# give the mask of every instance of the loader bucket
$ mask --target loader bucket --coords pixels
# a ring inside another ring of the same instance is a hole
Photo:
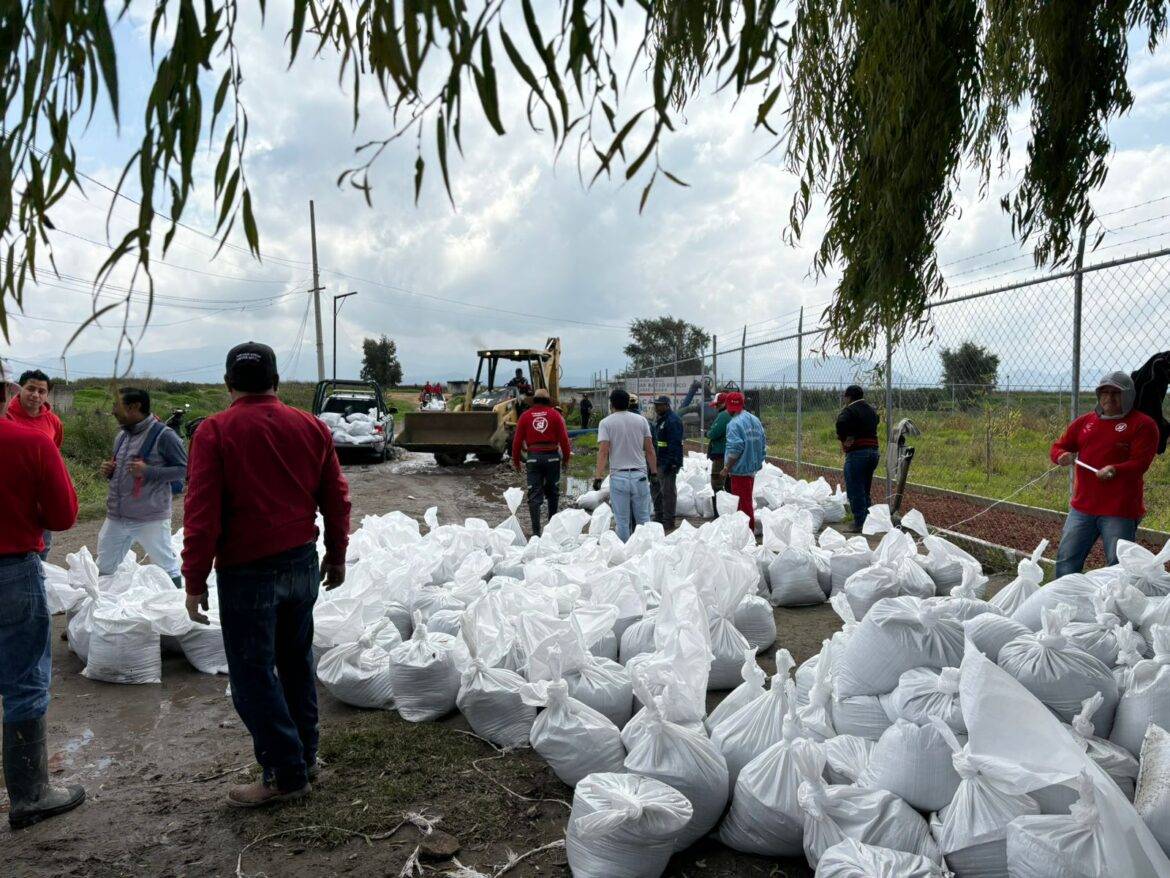
[[[476,453],[498,453],[505,450],[507,442],[507,431],[500,423],[497,414],[493,412],[411,412],[404,415],[402,429],[395,441],[396,445],[411,451],[445,454]]]

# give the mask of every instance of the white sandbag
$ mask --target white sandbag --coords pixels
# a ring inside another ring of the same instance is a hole
[[[710,617],[709,634],[710,648],[713,654],[707,684],[709,690],[725,690],[733,688],[739,683],[743,652],[750,644],[741,632],[735,627],[735,617],[737,609],[746,596],[754,590],[756,575],[754,563],[741,555],[724,557],[720,566],[723,576],[713,602],[707,609]]]
[[[1007,673],[971,647],[963,657],[961,694],[971,754],[993,758],[1003,769],[1003,777],[1016,793],[1029,793],[1049,785],[1067,782],[1081,772],[1088,772],[1094,785],[1101,822],[1105,829],[1101,836],[1112,876],[1158,876],[1170,874],[1170,861],[1114,782],[1091,759],[1049,710]]]
[[[616,661],[618,657],[618,641],[615,635],[614,627],[620,612],[616,606],[605,604],[593,603],[575,608],[570,614],[570,618],[580,633],[582,641],[590,652],[597,657]]]
[[[1170,733],[1158,725],[1151,725],[1147,730],[1140,753],[1140,769],[1134,802],[1137,813],[1165,851],[1170,853]]]
[[[713,733],[718,726],[741,708],[765,694],[766,673],[756,660],[756,651],[750,648],[744,651],[744,660],[741,669],[742,683],[728,694],[704,720],[704,724],[709,734]]]
[[[746,764],[782,738],[783,725],[789,700],[795,704],[794,686],[788,676],[794,663],[786,650],[780,650],[777,658],[778,672],[772,677],[770,689],[762,696],[745,705],[716,727],[711,736],[712,741],[726,760],[730,785],[734,787],[739,774]]]
[[[457,657],[467,658],[465,648],[454,638],[448,635],[430,633],[420,615],[416,613],[412,637],[390,650],[390,678],[400,717],[412,723],[439,719],[454,711],[460,687],[460,674],[456,661]]]
[[[1137,588],[1147,595],[1165,596],[1170,594],[1170,573],[1165,568],[1170,559],[1170,541],[1156,554],[1137,543],[1122,539],[1117,542],[1116,551],[1118,563],[1123,572],[1122,582]]]
[[[972,642],[976,648],[994,662],[997,662],[1002,647],[1016,638],[1031,633],[1025,626],[1011,618],[993,613],[983,613],[962,623],[966,638]]]
[[[625,665],[635,656],[654,651],[654,634],[656,623],[656,616],[650,615],[636,621],[629,625],[620,637],[619,655],[621,664]]]
[[[933,723],[920,725],[899,718],[883,734],[875,746],[866,769],[858,782],[861,786],[887,790],[921,811],[937,811],[949,804],[959,784],[959,778],[952,761],[952,750],[948,742]]]
[[[356,643],[340,645],[327,651],[317,664],[317,678],[328,692],[343,703],[360,708],[389,710],[394,708],[394,696],[391,678],[389,653],[383,645],[376,642],[379,634],[388,628],[396,631],[388,619],[383,619],[367,630]]]
[[[1143,650],[1148,650],[1152,656],[1152,651],[1142,635],[1133,630],[1129,622],[1116,632],[1119,647],[1117,664],[1113,670],[1114,677],[1118,684],[1119,693],[1124,693],[1132,683],[1132,674],[1137,665],[1146,659]]]
[[[675,840],[675,851],[686,849],[713,828],[726,808],[730,790],[728,770],[725,758],[705,734],[693,731],[663,719],[655,698],[649,698],[644,708],[648,716],[642,732],[631,745],[624,764],[628,772],[662,781],[686,796],[693,808],[693,817]]]
[[[455,637],[459,635],[461,630],[461,622],[465,609],[457,608],[443,609],[434,612],[426,620],[428,630],[433,633],[440,633]]]
[[[1117,662],[1120,648],[1117,633],[1122,625],[1119,616],[1107,610],[1107,600],[1104,592],[1093,596],[1095,615],[1093,620],[1085,622],[1070,622],[1062,631],[1072,644],[1097,658],[1108,667],[1113,667]]]
[[[818,540],[820,547],[830,553],[829,563],[830,569],[830,595],[836,594],[842,591],[846,582],[851,575],[873,563],[873,553],[864,536],[855,536],[847,539],[836,530],[830,528],[823,531]]]
[[[723,844],[737,851],[768,857],[798,857],[803,851],[804,818],[798,795],[801,779],[798,766],[803,762],[811,772],[825,759],[820,745],[800,736],[799,723],[792,714],[790,706],[781,741],[773,745],[747,764],[740,773],[733,792],[731,806],[720,827],[719,838]]]
[[[44,577],[44,587],[48,609],[51,615],[67,613],[85,598],[85,590],[74,586],[70,580],[70,573],[66,569],[43,561],[42,566]]]
[[[618,728],[606,717],[582,702],[569,696],[564,680],[525,684],[521,691],[526,705],[543,708],[532,725],[530,741],[534,749],[549,765],[560,779],[569,786],[575,786],[585,777],[596,772],[623,772],[625,753]]]
[[[974,557],[956,545],[936,535],[930,535],[923,538],[923,544],[928,553],[920,562],[935,584],[937,595],[948,595],[955,588],[962,584],[964,565],[971,565],[977,569],[981,566]]]
[[[1081,711],[1072,720],[1070,730],[1090,758],[1104,771],[1109,775],[1129,800],[1133,800],[1139,769],[1139,765],[1136,757],[1123,747],[1108,740],[1095,736],[1092,719],[1103,703],[1103,697],[1100,692],[1084,701]]]
[[[690,802],[678,791],[654,779],[621,773],[595,773],[581,780],[575,788],[572,810],[566,828],[565,847],[571,874],[577,878],[656,878],[663,873],[674,850],[679,833],[692,820],[693,812]]]
[[[814,667],[814,682],[809,690],[807,703],[800,708],[798,714],[802,727],[808,736],[820,742],[837,735],[833,724],[832,711],[834,692],[834,657],[830,639],[822,641],[822,647]]]
[[[1093,722],[1098,736],[1108,738],[1118,701],[1118,689],[1112,673],[1102,662],[1071,644],[1061,631],[1068,621],[1071,610],[1066,604],[1044,609],[1041,633],[1022,636],[1004,646],[1000,652],[998,664],[1063,720],[1068,723],[1079,711],[1085,699],[1100,691],[1104,697],[1103,707],[1097,713]]]
[[[592,510],[587,530],[588,536],[600,538],[610,530],[614,522],[614,514],[611,507],[603,501]]]
[[[626,725],[632,713],[633,696],[632,681],[629,672],[621,665],[613,661],[592,656],[582,662],[571,672],[565,675],[569,695],[604,715],[620,729]]]
[[[1006,849],[1008,872],[1014,878],[1105,878],[1111,874],[1102,839],[1104,831],[1097,806],[1094,786],[1087,775],[1082,775],[1078,783],[1079,797],[1068,815],[1031,815],[1018,817],[1008,825]]]
[[[990,602],[1008,615],[1014,614],[1026,600],[1036,593],[1044,579],[1044,572],[1039,562],[1050,541],[1046,539],[1040,542],[1029,558],[1021,559],[1017,566],[1017,577],[991,598]]]
[[[1152,628],[1154,657],[1135,664],[1128,686],[1119,700],[1109,739],[1135,755],[1139,753],[1149,725],[1157,725],[1165,729],[1170,728],[1170,626],[1157,625]]]
[[[1061,605],[1067,605],[1072,608],[1070,621],[1091,621],[1094,617],[1093,596],[1099,592],[1099,586],[1083,574],[1073,573],[1059,578],[1040,588],[1023,602],[1013,613],[1012,617],[1033,631],[1039,631],[1041,627],[1043,610]]]
[[[826,757],[825,778],[828,783],[848,785],[857,782],[867,768],[876,741],[855,735],[841,734],[822,743]]]
[[[923,856],[860,843],[850,838],[846,838],[826,850],[817,864],[815,878],[949,878],[950,874],[943,866]]]
[[[798,793],[798,801],[804,813],[804,850],[809,864],[816,866],[820,858],[829,848],[847,838],[864,843],[920,855],[941,862],[941,855],[922,816],[899,797],[885,790],[826,784],[823,778],[825,759],[823,751],[814,755],[810,765],[803,762],[798,766],[802,780]]]
[[[498,667],[491,667],[481,654],[485,645],[477,624],[478,615],[468,610],[462,618],[462,633],[469,660],[461,670],[460,684],[455,704],[475,733],[501,748],[512,749],[527,745],[536,716],[536,709],[523,700],[521,690],[526,684],[524,678],[514,671]]]
[[[609,499],[609,490],[604,488],[597,491],[590,491],[580,495],[576,500],[577,506],[586,511],[591,513],[604,503]]]
[[[217,616],[208,613],[209,625],[194,625],[189,631],[178,638],[179,646],[187,660],[195,670],[201,673],[213,675],[226,675],[229,671],[222,630]]]
[[[855,736],[876,742],[893,722],[883,704],[882,696],[864,695],[842,697],[834,697],[832,704],[832,724],[839,735]]]
[[[327,651],[339,645],[356,642],[363,634],[367,626],[364,616],[365,608],[361,600],[352,597],[336,596],[331,594],[318,600],[313,609],[313,650],[318,659]]]
[[[959,667],[950,667],[938,671],[927,668],[914,668],[903,673],[896,688],[882,701],[887,705],[891,720],[902,719],[918,725],[927,725],[934,716],[940,718],[957,734],[966,734],[966,728],[959,699],[960,677]]]
[[[524,545],[527,539],[517,517],[517,512],[525,492],[519,487],[510,487],[503,492],[503,497],[509,512],[509,517],[496,527],[498,531],[509,533],[513,545]]]
[[[813,605],[825,602],[826,596],[819,582],[817,563],[811,546],[791,544],[779,553],[770,565],[768,577],[771,587],[771,601],[774,606],[792,607]]]
[[[964,636],[962,627],[957,621],[944,617],[941,610],[912,597],[886,598],[876,603],[843,646],[835,673],[836,690],[839,696],[884,694],[893,690],[903,672],[916,667],[944,668],[958,665],[963,653]]]
[[[770,647],[776,642],[777,632],[775,617],[771,604],[764,598],[750,593],[741,602],[735,611],[734,622],[735,626],[757,653],[762,652]]]
[[[1006,837],[1008,824],[1017,817],[1039,813],[1039,805],[1029,795],[1014,792],[1001,776],[1002,767],[993,760],[973,755],[961,744],[951,727],[936,717],[932,722],[952,750],[953,765],[961,780],[950,804],[940,810],[931,820],[932,833],[956,878],[996,878],[1007,875]]]
[[[161,659],[160,636],[138,609],[121,600],[108,598],[99,601],[93,609],[86,666],[82,673],[87,678],[111,683],[130,684],[161,683]]]

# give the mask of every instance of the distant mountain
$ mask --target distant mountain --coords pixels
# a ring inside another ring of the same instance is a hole
[[[836,356],[805,358],[802,365],[804,385],[811,387],[832,388],[842,388],[854,383],[865,384],[867,374],[872,373],[876,366],[872,361],[852,359]],[[798,363],[794,360],[761,374],[748,375],[749,384],[771,384],[781,386],[795,386],[797,382]],[[895,384],[912,384],[911,379],[894,369]]]

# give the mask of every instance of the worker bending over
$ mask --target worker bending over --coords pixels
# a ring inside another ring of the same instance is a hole
[[[274,351],[266,345],[248,342],[230,350],[224,378],[233,400],[229,408],[204,420],[192,441],[185,519],[183,562],[189,616],[206,625],[207,580],[215,563],[220,617],[233,703],[253,738],[255,758],[264,771],[258,781],[233,787],[226,798],[231,806],[251,808],[308,794],[317,769],[318,712],[312,648],[314,607],[321,581],[329,591],[345,582],[350,510],[348,487],[339,465],[329,428],[314,416],[284,404],[275,396],[279,382]],[[324,517],[325,558],[318,565],[316,511]]]
[[[1050,459],[1060,466],[1075,466],[1073,496],[1060,540],[1055,571],[1057,577],[1083,570],[1086,558],[1099,537],[1103,544],[1107,566],[1117,564],[1116,550],[1118,539],[1135,540],[1139,522],[1144,515],[1144,474],[1151,464],[1159,443],[1159,429],[1153,419],[1134,409],[1135,389],[1132,379],[1125,372],[1113,372],[1101,379],[1096,389],[1098,403],[1093,411],[1074,420],[1050,449]]]
[[[571,456],[571,447],[564,419],[552,405],[548,389],[540,388],[533,394],[531,407],[526,409],[518,421],[513,440],[512,457],[515,470],[520,472],[522,452],[527,451],[526,465],[528,492],[528,504],[533,534],[539,537],[542,533],[541,516],[541,504],[547,499],[549,519],[558,511],[559,487],[562,465],[567,465]]]

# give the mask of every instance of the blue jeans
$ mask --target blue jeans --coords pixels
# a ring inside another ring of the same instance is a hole
[[[99,531],[97,561],[100,575],[112,575],[135,543],[139,544],[149,557],[151,563],[162,568],[170,578],[174,579],[180,576],[180,565],[172,545],[171,520],[167,519],[145,522],[133,522],[107,518]]]
[[[872,505],[871,490],[873,477],[880,460],[880,454],[876,448],[864,448],[848,452],[845,456],[843,472],[846,492],[855,524],[858,529],[862,527],[868,514],[868,509]]]
[[[0,697],[3,701],[4,721],[11,723],[38,719],[47,713],[51,675],[51,619],[45,595],[43,569],[37,555],[31,554],[0,558]]]
[[[1099,537],[1102,541],[1108,567],[1117,564],[1116,546],[1119,539],[1135,541],[1139,520],[1112,516],[1095,516],[1086,514],[1070,508],[1061,536],[1054,575],[1058,577],[1082,571],[1087,557]]]
[[[253,737],[255,757],[263,769],[265,780],[287,792],[302,788],[307,781],[307,767],[315,762],[319,738],[317,696],[312,655],[313,607],[317,597],[320,577],[315,545],[310,544],[281,554],[217,572],[220,617],[233,701],[237,712]]]
[[[610,472],[610,504],[614,514],[617,535],[623,542],[627,541],[636,526],[649,522],[651,515],[651,496],[647,472],[640,470],[624,470]]]

